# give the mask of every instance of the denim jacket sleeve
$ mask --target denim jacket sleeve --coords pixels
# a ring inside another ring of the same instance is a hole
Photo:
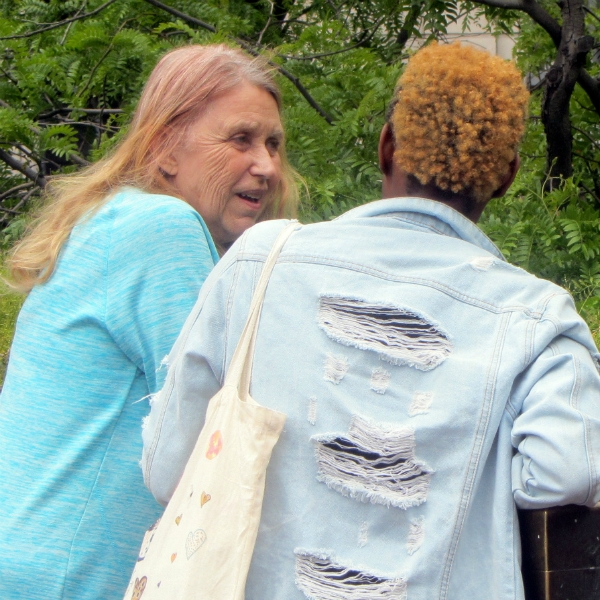
[[[220,261],[206,279],[196,303],[168,357],[168,370],[163,389],[152,399],[150,413],[145,420],[143,430],[143,452],[141,464],[146,485],[159,503],[166,505],[173,494],[203,426],[209,401],[222,386],[229,356],[228,339],[236,340],[242,330],[232,332],[231,313],[233,304],[243,314],[247,313],[250,303],[254,280],[255,269],[242,270],[238,257],[244,246],[245,236],[241,237]]]
[[[272,244],[287,221],[283,220],[258,224],[240,237],[210,273],[201,290],[198,299],[169,355],[169,368],[163,389],[152,400],[150,413],[144,422],[142,466],[145,483],[159,503],[166,505],[173,494],[203,426],[209,401],[222,387],[228,365],[246,320],[255,284]],[[247,239],[253,229],[262,249],[258,253],[245,256]]]
[[[519,507],[533,509],[566,504],[595,505],[600,499],[600,485],[598,473],[600,462],[600,378],[597,368],[598,354],[589,330],[577,313],[570,297],[566,294],[559,294],[550,299],[542,317],[536,324],[533,351],[534,360],[516,381],[512,392],[511,403],[518,411],[512,430],[512,442],[517,451],[513,457],[512,472],[512,484],[515,501]]]

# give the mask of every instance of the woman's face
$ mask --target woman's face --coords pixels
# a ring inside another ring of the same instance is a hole
[[[205,221],[216,243],[226,247],[256,222],[270,202],[281,179],[280,147],[283,142],[283,130],[276,101],[267,90],[245,82],[236,88],[213,99],[195,122],[188,128],[180,145],[160,166],[168,174],[180,196],[198,211]]]

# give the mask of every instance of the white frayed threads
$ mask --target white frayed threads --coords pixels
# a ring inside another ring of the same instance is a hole
[[[311,600],[373,600],[377,599],[400,600],[407,600],[407,581],[400,577],[392,578],[373,574],[352,565],[343,565],[326,552],[312,552],[296,549],[295,553],[296,557],[295,582],[298,588]]]
[[[449,335],[441,326],[434,323],[432,319],[407,308],[370,302],[355,298],[346,298],[330,295],[322,295],[320,299],[318,322],[321,329],[333,340],[343,345],[377,353],[381,359],[395,365],[406,365],[422,371],[428,371],[438,366],[450,355],[452,348]]]
[[[477,270],[484,271],[488,270],[495,262],[495,258],[491,257],[480,256],[473,259],[470,263],[471,267]]]
[[[169,355],[165,355],[167,356],[164,356],[155,372],[159,372],[163,367],[169,367]]]
[[[407,554],[412,555],[419,550],[423,542],[425,533],[424,530],[424,517],[421,516],[411,522],[407,545]]]
[[[374,391],[379,394],[385,394],[390,382],[391,373],[381,367],[377,367],[372,370],[370,381],[370,389]]]
[[[433,393],[429,392],[415,392],[411,404],[409,408],[409,416],[413,417],[420,414],[427,414],[429,411],[432,403],[433,397]]]
[[[359,501],[406,509],[423,504],[426,500],[433,470],[415,457],[415,437],[413,428],[380,424],[354,415],[347,434],[328,434],[311,438],[316,444],[315,453],[318,469],[317,479],[326,484],[329,488]]]
[[[326,360],[324,366],[324,379],[336,385],[338,385],[345,376],[349,367],[348,359],[342,355],[327,354]]]
[[[150,394],[143,397],[138,400],[135,401],[131,404],[136,404],[141,402],[145,400],[148,400],[150,406],[152,406],[156,396],[157,396],[159,392],[155,392],[157,393]]]
[[[363,522],[360,527],[358,537],[358,546],[362,548],[362,547],[367,546],[366,545],[368,541],[368,531],[369,527],[368,522]]]
[[[142,417],[142,430],[145,430],[147,426],[150,415],[145,415],[147,416]]]
[[[308,417],[308,421],[312,426],[316,425],[317,413],[317,397],[313,396],[309,398]]]

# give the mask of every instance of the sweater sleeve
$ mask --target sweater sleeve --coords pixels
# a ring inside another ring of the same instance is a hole
[[[162,385],[166,369],[161,368],[163,359],[169,352],[187,316],[195,302],[202,284],[218,259],[216,248],[200,215],[184,202],[171,197],[138,194],[139,201],[117,209],[107,259],[106,322],[108,330],[119,347],[146,377],[149,393],[155,393]]]

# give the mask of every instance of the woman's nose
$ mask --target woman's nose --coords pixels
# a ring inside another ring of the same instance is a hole
[[[272,154],[266,146],[261,146],[255,150],[253,163],[250,168],[250,173],[253,175],[262,177],[269,180],[280,176],[280,163],[278,153]]]

